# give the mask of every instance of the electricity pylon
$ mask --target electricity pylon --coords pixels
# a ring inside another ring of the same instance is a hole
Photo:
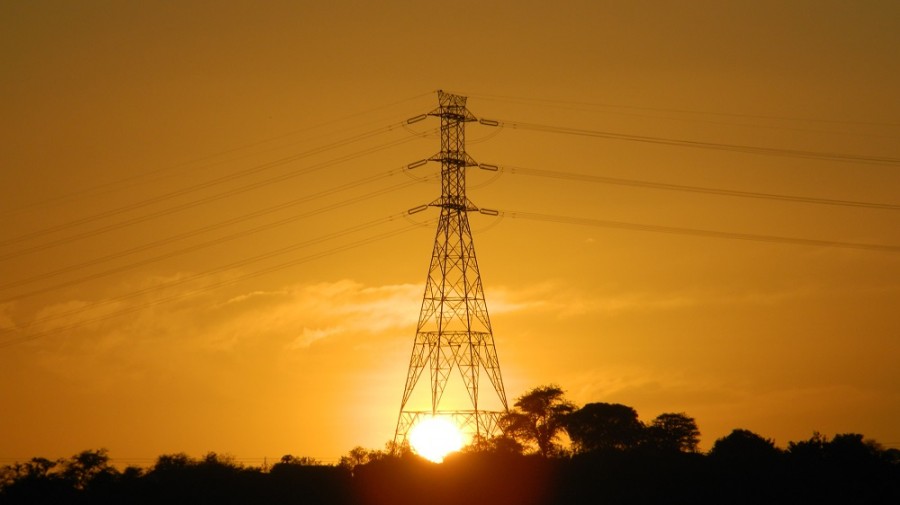
[[[412,209],[411,213],[433,206],[440,208],[440,216],[398,419],[394,441],[402,445],[413,427],[424,418],[441,416],[450,418],[463,433],[479,440],[499,434],[499,420],[508,407],[468,218],[468,212],[480,212],[495,216],[497,212],[478,208],[466,197],[466,169],[479,166],[465,151],[465,123],[477,120],[466,107],[466,97],[438,91],[439,107],[426,115],[440,117],[441,151],[427,160],[441,162],[441,196],[430,204]],[[463,409],[441,409],[441,400],[454,369],[458,369],[469,400]],[[409,403],[425,369],[429,370],[430,410],[411,410]],[[479,386],[483,369],[497,397],[495,410],[485,410]],[[422,165],[425,161],[412,164],[410,168]],[[425,115],[409,120],[425,119]]]

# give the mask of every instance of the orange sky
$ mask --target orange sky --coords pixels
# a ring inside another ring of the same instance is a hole
[[[34,456],[59,457],[102,446],[119,462],[145,464],[164,452],[228,453],[250,463],[291,453],[333,461],[355,445],[379,447],[392,436],[433,239],[434,209],[409,221],[398,215],[437,196],[436,166],[418,167],[411,178],[393,170],[438,151],[434,118],[403,129],[399,122],[435,108],[437,88],[465,94],[476,117],[669,139],[772,148],[775,154],[756,154],[470,125],[468,152],[481,163],[594,176],[594,183],[520,174],[472,172],[469,197],[483,207],[617,222],[851,243],[900,246],[900,166],[787,156],[786,150],[900,159],[900,6],[892,2],[797,1],[793,2],[433,2],[83,2],[43,1],[0,4],[0,214],[0,465]],[[900,253],[728,239],[475,215],[471,219],[506,389],[512,399],[534,386],[558,382],[578,404],[599,401],[631,404],[646,422],[660,413],[685,411],[699,423],[705,447],[738,426],[775,439],[779,445],[820,433],[856,432],[900,448],[900,315]],[[597,182],[595,177],[893,205],[885,209],[754,199]]]

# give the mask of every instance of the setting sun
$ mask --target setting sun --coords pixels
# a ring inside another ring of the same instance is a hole
[[[447,454],[460,450],[463,445],[463,438],[459,428],[448,419],[433,417],[424,420],[417,424],[412,430],[409,437],[411,446],[416,453],[429,460],[438,463],[442,462]]]

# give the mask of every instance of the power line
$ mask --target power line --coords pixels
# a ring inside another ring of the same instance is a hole
[[[381,150],[415,140],[416,137],[406,137],[399,140],[373,147],[308,167],[304,169],[283,174],[204,197],[150,213],[141,215],[135,217],[71,236],[61,238],[5,254],[0,255],[0,261],[6,260],[51,248],[66,243],[102,234],[114,230],[146,221],[232,196],[311,173],[333,165],[364,156]]]
[[[93,194],[103,194],[115,188],[130,185],[142,180],[146,180],[155,175],[173,171],[192,164],[209,160],[222,156],[279,140],[301,133],[331,125],[374,112],[382,110],[429,95],[431,93],[423,93],[418,95],[399,100],[386,104],[331,120],[315,125],[297,129],[278,135],[245,144],[222,151],[192,159],[169,167],[160,168],[114,181],[98,185],[78,191],[31,203],[15,209],[3,211],[2,215],[9,215],[17,213],[33,208],[49,205],[59,202]]]
[[[519,212],[504,212],[507,217],[594,226],[699,236],[809,245],[852,248],[896,252],[897,246],[829,241],[660,226]],[[509,173],[581,181],[751,198],[759,198],[797,202],[897,210],[900,205],[804,197],[767,193],[760,193],[597,176],[515,167],[504,167]],[[1,260],[48,248],[69,241],[88,237],[178,211],[303,174],[417,138],[410,137],[332,160],[298,171],[245,185],[241,187],[149,214],[2,256]],[[607,132],[523,123],[502,123],[497,120],[496,125],[541,131],[681,145],[739,150],[743,152],[774,151],[780,153],[797,153],[833,156],[826,153],[817,153],[684,141],[655,137],[633,136]],[[335,207],[331,206],[239,232],[150,258],[21,295],[28,296],[112,274],[258,232]],[[269,208],[237,218],[148,244],[20,281],[8,283],[0,288],[7,289],[128,255],[263,214],[273,210]],[[308,153],[296,155],[224,176],[234,178],[264,170],[274,163],[285,163]],[[318,148],[321,152],[343,142],[353,142],[361,136],[374,135],[387,129],[381,128]],[[284,252],[275,251],[227,265],[225,269],[264,259]],[[78,224],[82,221],[101,218],[114,213],[133,209],[129,208],[117,209],[67,224]],[[195,185],[168,194],[184,195],[200,185]],[[892,158],[872,158],[882,161],[899,162]],[[222,177],[202,184],[218,184]],[[218,270],[214,269],[202,275],[209,275]],[[358,199],[352,199],[343,203],[351,203]],[[183,282],[196,279],[192,276]],[[313,195],[302,200],[318,197]],[[71,312],[58,317],[69,316]],[[34,232],[28,237],[42,232]],[[133,296],[145,293],[137,292]]]
[[[264,231],[289,224],[305,218],[343,207],[414,185],[416,181],[409,181],[389,187],[381,189],[309,211],[203,242],[117,267],[94,273],[85,276],[36,289],[1,300],[0,304],[15,301],[126,271],[174,257],[197,251]],[[88,261],[75,265],[4,285],[0,289],[5,289],[38,281],[54,276],[122,257],[224,226],[221,222],[216,225],[203,228],[117,253]],[[224,222],[230,224],[262,215],[262,212],[256,212]],[[309,197],[289,202],[290,205],[322,196],[321,193]],[[274,210],[280,210],[288,206],[280,203]],[[273,212],[271,208],[265,209],[265,213]],[[336,192],[332,190],[322,193],[329,194]]]
[[[163,284],[142,289],[106,299],[88,306],[54,314],[33,321],[29,324],[42,323],[74,315],[106,305],[162,290],[179,286],[233,269],[291,252],[368,228],[375,225],[394,220],[399,216],[389,217],[361,224],[355,226],[301,242],[246,258],[200,272]]]
[[[499,166],[500,170],[508,173],[567,180],[667,190],[747,198],[762,199],[825,205],[868,208],[888,210],[900,210],[900,204],[892,204],[798,196],[774,193],[754,192],[697,186],[663,183],[623,178],[618,178],[529,168],[513,166]]]
[[[553,106],[565,105],[571,107],[582,107],[607,108],[670,113],[727,117],[813,123],[872,126],[900,127],[900,123],[827,119],[827,118],[807,118],[784,116],[753,114],[713,111],[707,111],[686,109],[639,106],[604,103],[521,97],[472,93],[463,93],[469,96],[488,100],[515,103],[549,104]],[[823,132],[827,133],[837,133],[835,132]]]
[[[900,253],[900,246],[848,242],[753,234],[731,232],[633,223],[605,220],[514,211],[500,211],[501,216],[513,218],[547,222],[629,230],[715,238],[810,246],[844,248],[893,253]]]
[[[178,293],[115,311],[111,313],[85,319],[78,322],[51,329],[0,341],[0,349],[25,342],[80,328],[95,323],[111,319],[181,299],[211,291],[246,280],[352,249],[401,234],[423,226],[416,224],[378,234],[320,252],[267,267],[228,279],[217,281],[204,287]],[[355,232],[365,228],[399,219],[399,215],[369,222],[267,253],[195,274],[164,284],[135,291],[91,304],[77,309],[32,321],[28,327],[64,317],[78,315],[102,306],[154,292],[175,287],[238,267]]]
[[[138,246],[47,272],[27,278],[0,284],[0,291],[52,277],[148,250],[219,229],[235,224],[290,208],[319,198],[390,177],[404,170],[396,169],[295,199],[262,209],[245,213],[235,217]],[[407,187],[408,183],[395,186],[392,190]],[[377,192],[370,195],[374,196],[381,193]],[[359,200],[353,199],[348,204]],[[419,182],[427,180],[423,177]]]
[[[671,146],[706,149],[754,154],[834,161],[884,165],[900,165],[900,158],[799,150],[732,144],[728,144],[650,136],[633,135],[606,131],[509,121],[497,120],[481,120],[482,124],[493,126],[503,126],[509,128],[541,132],[646,143]]]
[[[70,229],[76,226],[86,224],[169,200],[261,172],[314,155],[368,139],[399,128],[401,123],[386,126],[334,142],[326,145],[247,168],[206,181],[150,198],[88,216],[24,234],[10,239],[0,241],[0,246],[7,246],[62,230]],[[314,171],[327,165],[320,165],[303,171],[281,176],[287,178],[293,177]],[[388,148],[417,138],[413,136],[386,144]],[[279,178],[266,179],[271,182],[256,183],[260,186],[284,180]],[[365,155],[375,151],[371,148],[363,151]],[[249,185],[252,189],[259,186]]]

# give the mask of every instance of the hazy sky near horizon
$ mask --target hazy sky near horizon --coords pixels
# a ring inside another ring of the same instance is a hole
[[[685,412],[697,419],[705,448],[735,428],[748,428],[783,445],[813,435],[858,432],[892,447],[900,446],[900,145],[900,4],[888,1],[756,1],[376,2],[234,1],[128,2],[85,0],[0,3],[0,216],[0,465],[36,456],[59,457],[102,446],[121,462],[149,463],[161,453],[229,453],[246,462],[292,454],[334,460],[354,446],[379,447],[392,437],[433,241],[435,209],[405,218],[402,213],[439,196],[435,165],[399,170],[440,150],[435,118],[402,127],[403,120],[435,109],[437,88],[463,94],[475,116],[503,121],[505,127],[468,126],[468,154],[503,171],[471,173],[469,197],[506,215],[470,217],[507,392],[512,399],[538,384],[558,383],[575,403],[616,402],[635,407],[644,422],[663,412]],[[527,213],[565,217],[559,222],[528,220]],[[829,242],[831,246],[798,243],[797,238]]]

